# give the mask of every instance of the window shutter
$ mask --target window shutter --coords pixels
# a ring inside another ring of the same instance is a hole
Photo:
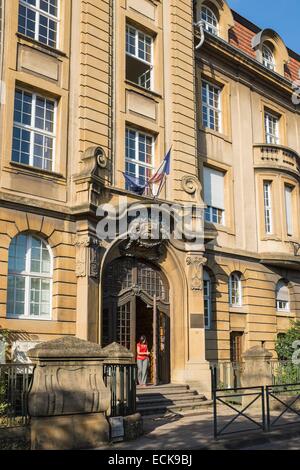
[[[280,301],[289,302],[289,289],[287,285],[283,282],[281,280],[278,284],[277,289],[277,301]]]
[[[287,231],[288,235],[292,235],[293,234],[293,230],[292,211],[292,193],[293,189],[289,186],[285,186],[285,195],[286,213],[286,217]]]
[[[204,202],[209,206],[225,210],[224,199],[224,173],[210,168],[204,167]]]

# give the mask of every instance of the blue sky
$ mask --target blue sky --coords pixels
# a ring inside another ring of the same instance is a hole
[[[299,25],[300,17],[300,0],[227,0],[230,7],[263,29],[267,27],[274,29],[282,38],[287,46],[291,49],[300,54],[300,29]]]

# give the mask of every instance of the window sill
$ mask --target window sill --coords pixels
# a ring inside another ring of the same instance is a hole
[[[56,57],[67,57],[66,53],[60,50],[47,45],[40,42],[21,33],[17,32],[16,34],[18,38],[23,40],[25,41],[32,46],[33,46],[43,52],[47,52],[50,55]]]
[[[248,312],[245,306],[229,306],[229,313],[230,313],[247,314]]]
[[[288,318],[294,318],[295,316],[295,314],[291,312],[285,312],[276,310],[276,315],[277,317]]]
[[[281,242],[282,240],[281,238],[275,235],[266,235],[261,238],[262,241],[272,241]]]
[[[50,317],[48,318],[43,318],[28,316],[21,316],[7,315],[6,318],[8,320],[20,320],[25,321],[23,320],[38,321],[53,321]]]
[[[13,169],[18,169],[22,172],[29,175],[35,174],[41,176],[47,177],[50,179],[57,179],[64,180],[65,178],[62,174],[54,172],[47,170],[39,169],[39,168],[24,164],[11,161],[9,166],[15,168]]]
[[[222,225],[216,223],[210,222],[205,221],[205,229],[212,230],[229,234],[230,235],[235,235],[234,231],[229,227]]]
[[[206,134],[210,134],[231,144],[232,144],[232,139],[227,135],[223,133],[216,131],[212,129],[201,126],[199,126],[199,131]]]
[[[143,87],[137,84],[136,83],[126,79],[125,81],[126,85],[128,85],[130,86],[132,90],[136,90],[140,92],[145,96],[151,98],[156,98],[163,99],[163,97],[160,93],[154,92],[156,91],[146,89]]]

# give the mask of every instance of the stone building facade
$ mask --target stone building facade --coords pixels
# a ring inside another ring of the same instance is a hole
[[[137,335],[146,333],[153,352],[151,375],[154,381],[199,382],[204,390],[209,385],[209,360],[239,360],[242,350],[264,343],[273,353],[276,337],[288,328],[290,320],[297,317],[300,308],[299,241],[299,105],[292,104],[293,83],[298,77],[300,56],[288,49],[276,32],[269,29],[261,30],[231,10],[224,0],[117,0],[53,0],[28,2],[24,0],[1,0],[1,96],[0,120],[1,136],[0,223],[0,326],[14,332],[18,347],[64,335],[74,335],[103,345],[116,340],[134,351]],[[122,172],[143,180],[152,175],[171,146],[171,170],[158,201],[204,207],[204,243],[195,247],[172,240],[135,246],[121,239],[105,240],[97,237],[98,207],[108,203],[115,207],[126,197],[130,204],[138,203],[150,208],[152,196],[139,196],[126,188]]]

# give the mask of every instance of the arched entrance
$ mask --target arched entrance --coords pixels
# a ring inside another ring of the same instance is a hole
[[[167,280],[161,271],[153,265],[142,260],[124,257],[116,259],[105,268],[103,279],[103,305],[102,342],[103,346],[115,341],[135,353],[137,340],[142,333],[147,336],[151,357],[150,377],[152,383],[170,383],[170,320],[169,297],[169,288]]]

